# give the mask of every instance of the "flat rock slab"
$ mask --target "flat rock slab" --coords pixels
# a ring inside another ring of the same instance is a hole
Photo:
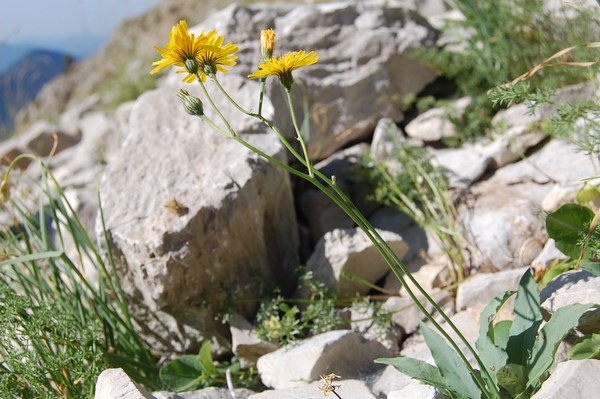
[[[378,342],[367,340],[357,333],[349,330],[337,330],[321,334],[265,355],[258,359],[257,368],[262,381],[266,386],[278,389],[288,388],[303,385],[307,382],[319,380],[320,376],[334,373],[345,378],[354,378],[369,374],[383,367],[374,363],[375,358],[391,356],[391,352]]]
[[[268,390],[251,396],[247,399],[322,399],[325,395],[319,388],[322,383],[313,383],[311,384],[304,384],[291,388],[272,390]],[[376,399],[362,380],[345,380],[333,381],[333,385],[338,386],[336,393],[344,399]],[[326,397],[335,397],[331,393]]]

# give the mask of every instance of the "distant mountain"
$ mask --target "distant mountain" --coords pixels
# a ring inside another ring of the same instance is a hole
[[[58,75],[66,72],[75,59],[71,55],[45,50],[34,50],[29,52],[14,62],[4,73],[0,74],[0,139],[12,130],[13,119],[19,110],[32,101],[43,86],[52,79]]]
[[[0,43],[0,54],[2,54],[2,57],[0,57],[0,75],[4,72],[18,60],[27,54],[28,52],[32,51],[32,47],[28,45],[24,44],[20,44],[16,45]]]

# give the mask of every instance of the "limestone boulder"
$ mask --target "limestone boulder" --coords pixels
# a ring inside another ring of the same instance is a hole
[[[598,376],[600,373],[600,360],[591,359],[585,360],[571,360],[558,364],[556,368],[547,380],[543,384],[539,391],[532,396],[532,399],[551,399],[574,398],[594,398],[598,397]]]
[[[364,232],[357,228],[348,229],[336,229],[326,234],[319,242],[306,264],[307,271],[311,271],[316,279],[325,283],[327,287],[341,297],[351,297],[357,294],[365,295],[371,288],[360,283],[361,279],[373,284],[388,273],[389,267],[374,245],[368,238]],[[379,231],[380,234],[400,259],[408,252],[408,246],[401,236],[395,233],[387,231]]]
[[[299,120],[305,120],[310,135],[309,150],[313,158],[323,159],[350,142],[365,138],[371,134],[379,119],[386,117],[398,122],[404,118],[399,106],[406,95],[418,93],[437,77],[435,73],[408,54],[412,49],[434,44],[435,32],[413,7],[389,3],[361,2],[335,2],[323,4],[299,5],[255,5],[249,6],[233,5],[213,15],[196,28],[217,28],[226,38],[240,46],[242,56],[232,72],[245,76],[254,70],[260,58],[259,38],[261,29],[274,28],[277,35],[276,53],[301,50],[316,51],[320,57],[318,64],[295,71],[294,99]],[[267,92],[276,108],[276,124],[290,134],[294,131],[284,95],[277,79],[268,79]]]
[[[478,305],[487,305],[494,297],[503,293],[503,292],[517,289],[520,279],[529,268],[525,267],[521,268],[501,271],[496,273],[479,273],[466,280],[458,287],[456,299],[456,306],[457,310],[463,310]]]
[[[358,333],[347,330],[337,330],[317,335],[293,345],[282,348],[259,358],[256,365],[262,381],[266,386],[279,390],[303,385],[307,382],[319,380],[320,376],[332,373],[347,378],[357,378],[370,374],[383,367],[373,362],[374,359],[381,357],[389,357],[392,353],[379,342],[367,340]]]
[[[214,319],[227,298],[260,298],[262,286],[266,281],[290,290],[292,269],[298,265],[297,255],[298,239],[289,175],[232,140],[222,137],[198,119],[186,114],[176,95],[178,87],[166,85],[140,96],[133,108],[129,121],[130,131],[120,151],[108,165],[103,176],[100,189],[109,245],[114,255],[122,285],[143,335],[159,353],[196,351],[204,339],[213,340],[213,349],[220,343],[227,346],[227,327]],[[274,136],[260,132],[260,125],[250,118],[230,118],[235,130],[253,144],[272,156],[280,156],[281,146]],[[234,76],[223,83],[228,90],[236,90],[240,98],[249,96],[258,91],[258,84]],[[244,318],[253,316],[257,302],[242,301],[234,307]],[[218,105],[226,116],[234,114],[229,102],[215,96]],[[217,120],[208,109],[206,115]]]

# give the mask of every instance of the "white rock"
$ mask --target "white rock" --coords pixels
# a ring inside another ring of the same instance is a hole
[[[532,396],[531,399],[558,399],[573,398],[600,399],[600,391],[598,388],[598,377],[600,374],[600,360],[589,359],[587,360],[573,360],[559,363],[550,376],[543,384],[539,391]]]
[[[480,178],[486,170],[490,161],[488,157],[475,151],[470,146],[466,145],[462,148],[451,148],[436,150],[431,150],[433,158],[432,163],[442,167],[448,172],[449,188],[467,188]]]
[[[209,387],[204,389],[182,392],[177,392],[177,393],[165,391],[153,392],[154,397],[157,399],[226,399],[233,399],[230,392],[227,388]],[[255,393],[248,389],[242,388],[234,389],[235,399],[246,399]]]
[[[412,379],[408,376],[400,372],[394,367],[388,364],[384,369],[372,375],[373,382],[371,384],[371,391],[378,397],[384,397],[393,391],[399,390],[411,383]]]
[[[228,328],[215,320],[219,305],[230,295],[236,298],[260,298],[260,278],[290,288],[292,268],[297,266],[297,231],[289,177],[287,173],[257,156],[234,141],[222,137],[198,119],[186,114],[176,95],[177,87],[163,86],[139,97],[130,117],[130,132],[119,153],[107,167],[100,189],[109,242],[114,252],[123,287],[129,299],[133,315],[142,328],[142,332],[157,351],[196,351],[204,339],[212,340],[214,349],[221,343],[228,347]],[[245,118],[230,118],[233,127],[250,142],[272,156],[279,156],[282,148],[274,135],[262,134],[259,123]],[[241,99],[258,91],[258,84],[232,75],[222,83],[229,90],[234,90]],[[247,302],[235,307],[245,317],[252,317],[257,303]],[[232,106],[224,98],[214,99],[225,115],[233,114]],[[206,114],[214,120],[219,120],[207,109]],[[210,304],[205,306],[202,300],[209,300]],[[208,86],[214,95],[215,86]]]
[[[421,140],[425,142],[433,142],[456,136],[456,128],[449,118],[454,117],[460,117],[466,108],[471,102],[471,97],[464,97],[453,102],[446,107],[440,107],[432,108],[420,114],[413,120],[407,124],[405,128],[406,132],[409,137]]]
[[[443,395],[439,394],[435,388],[429,385],[427,385],[416,380],[412,380],[408,385],[403,388],[399,390],[390,392],[387,396],[387,399],[439,399],[443,398]]]
[[[325,395],[319,388],[322,383],[316,383],[308,384],[304,383],[295,387],[285,388],[273,390],[267,390],[250,396],[248,399],[322,399]],[[343,380],[334,380],[332,384],[337,386],[336,393],[344,399],[374,399],[376,398],[370,391],[364,382],[357,380],[345,379]],[[333,393],[326,397],[333,397]]]
[[[540,266],[546,267],[555,260],[563,260],[569,258],[557,249],[554,239],[549,238],[545,244],[544,247],[537,257],[532,261],[532,266]]]
[[[400,327],[405,335],[413,334],[419,327],[419,322],[425,320],[425,316],[409,297],[396,297],[395,296],[387,299],[383,306],[384,309],[392,313],[392,321]],[[429,295],[446,311],[446,314],[451,315],[454,309],[453,301],[448,292],[438,290],[433,291],[429,291]],[[432,305],[422,297],[420,301],[427,311],[432,314],[436,313]]]
[[[368,341],[359,334],[348,330],[337,330],[318,335],[293,345],[288,346],[258,358],[257,367],[262,381],[266,386],[277,389],[289,388],[305,384],[307,382],[318,380],[323,375],[334,373],[345,378],[354,378],[371,373],[382,367],[372,361],[377,358],[391,356],[391,352],[377,341]]]
[[[600,278],[585,270],[579,270],[575,271],[570,271],[561,274],[555,278],[544,288],[540,294],[540,299],[542,303],[542,309],[549,314],[553,314],[558,309],[565,306],[578,303],[583,304],[600,304]],[[600,332],[600,310],[596,309],[587,312],[580,320],[579,330],[585,333],[596,333]]]
[[[314,252],[307,262],[306,269],[313,272],[314,277],[318,280],[323,282],[340,297],[347,297],[359,294],[365,294],[371,289],[357,281],[351,281],[344,277],[344,272],[351,277],[355,276],[373,283],[385,276],[389,269],[388,265],[364,232],[357,228],[349,229],[336,229],[326,234],[319,242]],[[408,252],[408,246],[399,235],[386,231],[378,231],[382,237],[396,254],[401,258]]]
[[[494,297],[506,291],[517,289],[520,279],[529,268],[525,267],[516,269],[502,271],[495,273],[479,273],[466,280],[458,287],[456,301],[457,310],[463,310],[479,304],[487,305]]]
[[[155,399],[157,398],[146,391],[129,377],[121,368],[104,370],[99,376],[96,385],[94,399]]]
[[[310,137],[309,148],[313,158],[323,159],[350,142],[369,137],[379,119],[386,117],[398,122],[404,117],[397,104],[404,96],[419,93],[437,75],[407,54],[412,49],[433,44],[432,29],[412,11],[397,6],[364,2],[338,2],[326,4],[286,6],[256,5],[250,6],[234,5],[214,15],[198,26],[208,29],[216,26],[221,34],[238,45],[245,52],[231,72],[245,76],[254,70],[260,57],[258,32],[268,26],[274,27],[277,37],[277,53],[302,50],[315,51],[321,56],[317,64],[294,71],[294,80],[301,83],[294,86],[294,100],[299,120],[309,122]],[[285,132],[294,132],[285,99],[277,79],[268,79],[267,91],[276,109],[275,122]]]
[[[258,336],[253,327],[248,321],[238,314],[234,314],[229,322],[232,341],[232,349],[234,353],[240,361],[241,367],[245,369],[250,367],[254,367],[258,358],[263,355],[272,352],[280,347],[275,343],[262,341]]]
[[[382,161],[390,157],[393,153],[395,147],[406,141],[402,131],[396,124],[394,121],[388,118],[384,118],[379,120],[375,128],[371,144],[371,149],[370,156],[376,161]]]

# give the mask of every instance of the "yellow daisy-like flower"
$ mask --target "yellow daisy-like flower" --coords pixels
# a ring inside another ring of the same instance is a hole
[[[200,36],[205,44],[197,58],[197,61],[200,67],[198,71],[202,81],[206,81],[206,75],[215,75],[218,71],[225,73],[229,71],[223,66],[234,66],[238,57],[233,54],[239,51],[239,47],[231,43],[223,44],[224,38],[223,36],[219,36],[215,30],[212,30],[207,33],[202,32]]]
[[[202,81],[206,81],[206,75],[216,74],[217,71],[228,72],[222,65],[231,66],[235,65],[237,56],[232,55],[240,49],[231,43],[222,46],[224,39],[215,29],[208,32],[203,31],[197,36],[189,33],[186,21],[182,20],[172,28],[169,41],[164,49],[157,46],[153,46],[163,58],[151,64],[156,67],[149,73],[153,74],[170,66],[179,66],[177,73],[187,73],[183,81],[191,84],[195,79],[198,73]]]
[[[194,64],[204,45],[202,42],[202,37],[195,37],[195,35],[189,33],[186,21],[182,20],[173,27],[170,33],[170,38],[164,49],[157,46],[153,46],[162,57],[163,59],[153,62],[154,69],[149,74],[157,73],[161,70],[170,66],[177,66],[181,68],[176,72],[181,73],[189,73],[183,78],[184,82],[191,83],[195,78],[194,74],[189,72],[193,69]],[[186,67],[186,60],[188,64]]]
[[[258,70],[247,76],[252,79],[266,77],[272,75],[278,76],[283,86],[290,90],[293,83],[292,71],[298,68],[314,64],[320,59],[318,55],[314,50],[307,53],[303,50],[299,51],[293,52],[277,57],[272,58],[259,65]]]

